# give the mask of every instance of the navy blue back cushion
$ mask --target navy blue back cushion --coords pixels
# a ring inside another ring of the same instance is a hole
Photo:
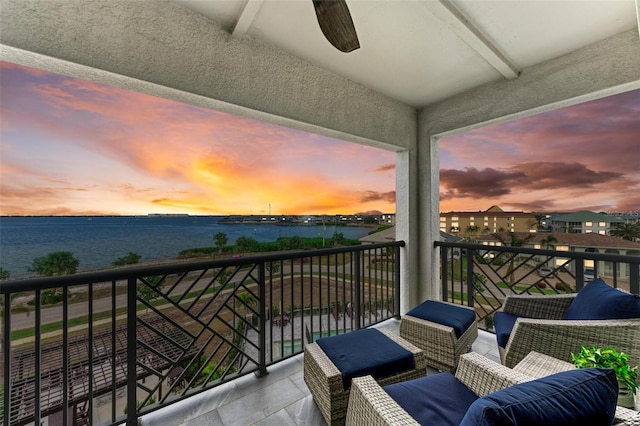
[[[598,278],[593,280],[580,290],[564,314],[564,319],[569,320],[594,320],[613,319],[640,318],[640,296],[626,293],[613,288]]]
[[[444,303],[437,301],[425,301],[408,312],[406,314],[415,317],[451,327],[455,330],[455,333],[458,338],[476,321],[475,313],[473,310]]]
[[[318,339],[316,342],[342,374],[344,389],[350,389],[352,377],[370,375],[377,379],[392,376],[402,372],[414,369],[415,365],[413,354],[376,329],[362,329],[344,334]]]
[[[472,404],[460,424],[462,426],[534,426],[613,425],[618,393],[618,385],[614,370],[606,369],[587,368],[562,372],[529,382],[519,384],[482,397]]]
[[[413,418],[422,425],[445,426],[458,426],[468,408],[478,397],[449,372],[444,372],[422,378],[385,386],[384,390]]]
[[[508,341],[511,333],[516,321],[520,316],[500,311],[494,314],[494,325],[496,334],[497,342],[500,347],[505,348]]]

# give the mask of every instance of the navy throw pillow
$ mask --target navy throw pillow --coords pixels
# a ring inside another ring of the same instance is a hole
[[[580,290],[564,314],[564,319],[569,320],[596,320],[615,319],[640,318],[640,296],[626,293],[613,288],[598,278],[593,280]]]
[[[444,372],[421,378],[385,386],[384,390],[415,420],[422,425],[453,426],[458,426],[469,406],[478,398],[472,391],[459,381],[450,372]]]
[[[547,425],[551,426],[612,425],[614,419],[618,394],[618,385],[614,370],[608,369],[587,368],[567,371],[544,377],[536,380],[515,385],[482,397],[472,404],[459,426],[532,426]]]

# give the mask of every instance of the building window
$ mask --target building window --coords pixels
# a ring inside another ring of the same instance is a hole
[[[565,245],[558,245],[554,248],[558,251],[569,251],[569,246]]]
[[[590,227],[594,226],[593,225],[593,222],[587,221],[589,222],[585,222],[585,226]]]
[[[599,227],[606,227],[606,222],[599,222]]]

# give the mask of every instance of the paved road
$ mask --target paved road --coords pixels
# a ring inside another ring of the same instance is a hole
[[[35,316],[33,312],[27,313],[16,313],[11,316],[11,330],[18,330],[35,327]],[[56,306],[44,307],[41,311],[41,320],[42,324],[61,321],[63,320],[63,308],[60,304]],[[193,288],[189,288],[193,280],[179,284],[171,292],[171,296],[178,295],[203,289],[213,277],[210,273],[206,279],[201,279]],[[84,302],[70,303],[68,306],[68,318],[76,318],[88,315],[89,301]],[[112,297],[110,296],[95,298],[93,302],[93,313],[110,312],[112,309]],[[117,309],[127,307],[127,295],[124,293],[116,295],[115,305]],[[376,281],[380,282],[387,277],[387,273],[377,269],[372,275],[366,267],[364,276],[374,275]],[[294,275],[309,273],[311,268],[309,264],[304,264],[299,270],[296,266]],[[241,271],[232,279],[233,283],[246,277],[247,271]],[[354,270],[348,263],[339,272]],[[93,288],[111,288],[111,284],[101,284]],[[116,282],[116,286],[123,288],[126,286],[126,281]],[[285,264],[284,268],[287,275],[290,273],[289,265]],[[318,273],[317,265],[313,265],[314,273]],[[167,291],[170,282],[164,286]],[[78,286],[77,288],[84,287],[86,290],[86,286]],[[333,266],[330,272],[334,271]],[[388,275],[392,278],[392,274]]]

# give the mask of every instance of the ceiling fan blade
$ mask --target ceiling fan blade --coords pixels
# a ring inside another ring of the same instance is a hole
[[[356,31],[348,8],[345,0],[313,0],[313,2],[318,22],[322,32],[330,43],[339,50],[346,53],[357,49],[360,47]]]

